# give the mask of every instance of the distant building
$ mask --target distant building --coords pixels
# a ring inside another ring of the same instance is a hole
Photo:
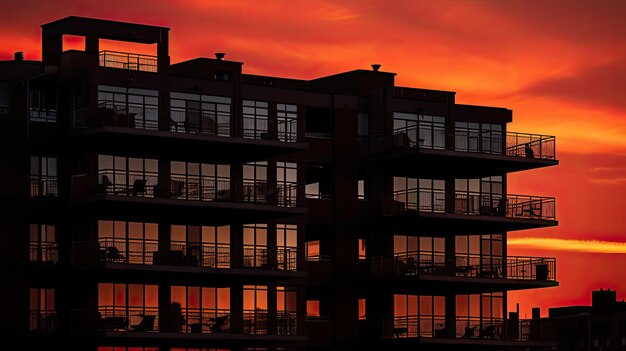
[[[70,349],[90,351],[295,350],[535,349],[554,347],[534,333],[532,321],[507,318],[507,291],[557,286],[555,258],[507,256],[507,232],[557,225],[554,197],[507,194],[507,174],[513,172],[557,165],[554,136],[508,131],[511,109],[456,104],[454,92],[395,86],[395,74],[381,71],[380,65],[309,80],[243,74],[242,63],[224,60],[224,54],[169,64],[169,28],[69,16],[42,26],[43,61],[25,61],[21,55],[0,63],[0,195],[3,200],[0,266],[4,272],[1,314],[3,346],[15,341],[19,349]],[[100,39],[155,45],[155,56],[100,50]],[[83,37],[85,50],[65,50],[62,39],[68,35]]]
[[[602,290],[592,292],[592,306],[574,306],[549,308],[549,317],[541,319],[543,336],[544,340],[552,340],[557,342],[559,351],[626,351],[626,302],[617,300],[616,290]]]

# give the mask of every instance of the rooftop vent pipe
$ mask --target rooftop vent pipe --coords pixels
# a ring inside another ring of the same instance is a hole
[[[218,61],[219,60],[223,60],[225,56],[225,53],[217,52],[219,53],[215,53],[215,55]]]
[[[381,66],[380,64],[372,64],[371,66],[374,72],[378,72]]]

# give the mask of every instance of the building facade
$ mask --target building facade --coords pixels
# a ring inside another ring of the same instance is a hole
[[[2,330],[25,349],[69,345],[86,350],[321,350],[445,348],[486,349],[548,348],[554,345],[530,333],[529,323],[507,309],[507,291],[557,286],[555,258],[507,256],[507,232],[557,225],[554,197],[507,194],[507,173],[557,165],[554,137],[508,131],[513,113],[508,109],[455,104],[455,93],[394,86],[395,74],[381,71],[379,66],[308,80],[242,74],[242,63],[225,60],[223,54],[170,64],[168,28],[76,17],[68,17],[42,26],[42,61],[15,60],[0,62],[1,157],[6,169],[1,174],[5,201],[2,263],[10,286],[2,292],[7,306]],[[102,39],[153,45],[156,56],[99,50]],[[66,35],[83,37],[85,50],[65,50],[63,43]]]

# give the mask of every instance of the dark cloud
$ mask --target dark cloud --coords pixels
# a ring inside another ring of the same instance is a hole
[[[626,112],[626,59],[621,59],[600,65],[584,67],[571,75],[549,77],[519,91],[518,94],[525,95],[531,95],[552,97],[586,105],[594,107],[607,108],[618,110]]]

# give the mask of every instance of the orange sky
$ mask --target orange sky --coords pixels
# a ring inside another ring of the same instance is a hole
[[[509,130],[556,135],[559,167],[511,175],[509,193],[556,196],[560,227],[510,233],[509,254],[558,257],[557,272],[561,287],[511,294],[510,300],[521,301],[522,315],[532,307],[590,303],[590,291],[601,287],[617,289],[619,299],[626,297],[626,256],[622,247],[626,237],[626,67],[626,32],[623,22],[626,5],[624,1],[493,1],[475,0],[411,1],[351,1],[311,0],[292,1],[148,0],[92,2],[73,0],[40,1],[22,0],[3,3],[1,14],[0,59],[10,59],[14,51],[24,51],[26,59],[40,59],[40,24],[70,15],[78,15],[167,26],[171,28],[170,47],[172,63],[204,55],[212,58],[215,51],[227,52],[226,58],[244,62],[244,72],[306,79],[358,68],[369,68],[370,63],[381,63],[384,71],[396,72],[398,85],[457,91],[457,102],[507,107],[514,111],[514,121]],[[556,240],[532,240],[519,238],[560,239]]]

